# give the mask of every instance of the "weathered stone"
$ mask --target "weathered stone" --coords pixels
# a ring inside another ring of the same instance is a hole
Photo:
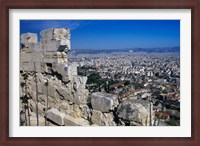
[[[42,86],[42,92],[43,94],[47,94],[47,88],[48,90],[48,95],[54,98],[56,98],[55,95],[56,95],[55,92],[56,88],[57,88],[54,84],[53,82],[49,82],[48,85],[49,86]]]
[[[69,75],[68,69],[68,65],[64,63],[59,63],[61,64],[53,64],[53,69],[54,71],[59,73],[59,74],[67,76]]]
[[[63,82],[70,82],[69,77],[64,75],[62,75],[62,78]]]
[[[67,64],[68,62],[67,58],[66,53],[62,52],[46,52],[46,51],[45,49],[43,55],[44,53],[44,60],[43,58],[44,62],[49,63],[51,63],[53,68],[53,70],[56,66],[55,65],[63,64],[63,63]],[[53,66],[54,64],[54,68]]]
[[[149,103],[147,102],[142,101],[142,103],[140,100],[126,99],[118,106],[117,111],[117,116],[123,120],[131,122],[129,123],[135,123],[133,122],[146,126],[144,125],[149,125],[150,121],[150,112],[148,106]],[[151,123],[153,123],[154,115],[153,109],[151,109]],[[146,104],[145,106],[143,105]]]
[[[85,89],[85,86],[87,81],[87,77],[85,76],[73,76],[73,84],[74,82],[73,86],[74,90],[79,91],[77,90]]]
[[[64,99],[67,101],[72,102],[73,102],[74,98],[73,100],[73,96],[72,93],[71,88],[67,87],[69,86],[65,87],[67,86],[62,86],[57,83],[54,85],[58,87],[56,87],[57,92],[59,92],[59,93],[63,98]],[[70,84],[69,82],[68,84]]]
[[[89,91],[87,89],[83,89],[76,92],[73,92],[73,102],[80,105],[82,104],[86,104],[87,103]]]
[[[33,71],[40,72],[44,72],[44,68],[42,63],[40,62],[35,62],[35,66],[34,67],[34,62],[24,62],[20,63],[20,70],[27,71]]]
[[[40,73],[36,73],[37,79],[37,83],[41,83],[42,84],[46,83],[47,79]]]
[[[91,109],[86,105],[79,105],[81,110],[82,116],[81,117],[88,120],[89,119],[91,118]]]
[[[37,83],[37,87],[39,87],[37,89],[38,93],[43,93],[44,94],[42,90],[43,84],[39,83]],[[31,85],[31,90],[35,92],[36,92],[36,82],[32,82]]]
[[[66,51],[70,50],[70,33],[69,29],[61,28],[53,28],[44,30],[40,33],[41,37],[41,45],[44,50],[52,52],[56,51],[61,52],[68,52]]]
[[[37,98],[33,97],[33,100],[29,100],[29,106],[31,109],[31,110],[36,112],[36,99]],[[43,112],[44,114],[45,105],[44,105],[39,102],[38,103],[38,111],[40,115],[44,115]],[[41,96],[40,97],[41,99]],[[38,98],[39,98],[39,97],[38,96]]]
[[[68,103],[70,102],[61,102],[59,108],[59,109],[61,112],[67,114],[68,116],[73,109],[73,107],[70,107],[72,106]]]
[[[86,120],[82,118],[75,118],[68,115],[66,115],[64,119],[65,126],[89,126],[89,121]]]
[[[65,114],[60,112],[60,111],[57,110],[59,109],[52,108],[51,109],[47,111],[45,115],[46,117],[47,118],[52,121],[59,125],[64,125],[64,120]]]
[[[61,28],[55,28],[53,34],[53,39],[58,40],[65,40],[65,39],[69,40],[70,38],[70,30],[69,29]]]
[[[29,44],[36,43],[38,42],[37,34],[35,33],[24,33],[26,34],[22,34],[21,37],[21,45],[22,43],[25,47],[29,47]]]
[[[89,91],[85,87],[87,81],[87,77],[77,75],[77,63],[69,63],[66,52],[70,49],[70,30],[62,28],[60,29],[54,28],[56,29],[48,29],[41,32],[41,42],[38,43],[36,40],[37,34],[34,39],[34,35],[28,34],[24,35],[21,40],[23,48],[20,54],[20,70],[30,72],[31,76],[30,83],[27,82],[29,89],[30,95],[32,98],[29,104],[34,113],[36,110],[36,84],[35,80],[37,79],[37,84],[38,88],[37,92],[39,103],[38,102],[39,111],[39,115],[44,117],[44,113],[46,110],[45,116],[51,121],[59,125],[64,125],[63,116],[66,114],[72,117],[68,119],[67,118],[69,125],[85,125],[85,119],[87,123],[91,118],[91,109],[87,106],[89,95]],[[102,103],[102,111],[110,112],[110,110],[114,110],[115,106],[118,104],[118,100],[113,97],[108,96],[103,98]],[[102,113],[103,114],[98,117],[102,117],[100,125],[116,125],[110,122],[113,117],[111,113],[106,114]],[[47,91],[48,93],[48,109],[51,110],[46,111]],[[34,72],[37,72],[37,78],[35,78]],[[45,85],[47,78],[48,80],[48,86]],[[94,120],[95,115],[94,113],[93,118]],[[20,93],[23,94],[21,89]]]
[[[74,117],[75,118],[81,118],[82,117],[82,113],[80,108],[79,105],[75,104],[70,105],[71,107],[70,108],[70,112],[68,112],[70,116]]]
[[[72,80],[74,75],[75,77],[77,74],[77,64],[76,63],[72,63],[68,65],[68,73],[69,71],[68,75],[70,80]]]
[[[116,126],[116,123],[114,121],[114,117],[112,113],[103,113],[100,111],[94,110],[92,111],[92,115],[91,119],[92,123],[96,124],[100,126]]]
[[[21,54],[20,52],[20,62],[30,62],[30,61],[32,57],[31,55],[33,54],[29,53],[22,52]]]
[[[43,51],[53,52],[58,51],[58,49],[60,46],[60,42],[55,40],[51,40],[45,39],[43,38],[41,41],[41,47],[45,50]]]
[[[30,115],[31,126],[37,126],[37,115],[33,112],[30,113],[31,117]],[[45,120],[44,116],[39,115],[39,126],[45,126]]]
[[[113,111],[118,104],[119,104],[118,101],[117,97],[114,95],[106,93],[96,92],[94,93],[92,93],[91,97],[91,101],[92,107],[95,111],[96,110],[103,112],[108,112]]]
[[[43,54],[41,53],[35,52],[31,53],[27,53],[23,52],[22,54],[21,52],[20,59],[20,69],[26,71],[33,71],[42,72],[43,70],[43,66],[42,68],[43,62]],[[35,66],[34,68],[34,64],[35,62]]]
[[[42,52],[32,52],[31,55],[31,61],[34,62],[43,62],[43,58],[44,56]]]
[[[41,38],[52,39],[59,40],[63,40],[68,39],[69,41],[70,37],[70,31],[69,29],[61,28],[49,28],[51,29],[47,29],[40,32]]]
[[[53,39],[53,28],[49,28],[51,29],[47,29],[40,32],[41,38],[52,39]]]
[[[31,43],[33,44],[29,44],[30,53],[31,52],[43,52],[43,48],[41,47],[40,43]]]

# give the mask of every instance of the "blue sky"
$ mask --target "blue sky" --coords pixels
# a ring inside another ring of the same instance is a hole
[[[20,34],[30,32],[37,33],[39,38],[39,33],[44,29],[59,27],[70,28],[71,32],[71,48],[82,49],[112,49],[135,48],[146,48],[167,47],[171,47],[180,46],[180,20],[20,20]]]

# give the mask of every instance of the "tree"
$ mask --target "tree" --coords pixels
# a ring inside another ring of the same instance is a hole
[[[22,87],[22,91],[24,87],[25,89],[25,93],[22,97],[21,99],[23,104],[24,104],[23,107],[25,112],[24,116],[25,114],[25,125],[27,126],[28,125],[26,114],[27,116],[26,112],[28,111],[28,116],[29,126],[31,126],[30,116],[29,107],[29,103],[28,102],[30,101],[28,101],[30,98],[28,94],[27,88],[28,88],[27,82],[28,78],[28,74],[26,72],[22,74],[23,80],[26,82],[23,82],[19,85]]]
[[[25,82],[21,82],[20,85],[22,89],[22,96],[20,97],[22,105],[22,108],[25,110],[21,112],[20,115],[23,115],[24,113],[24,117],[25,121],[24,122],[25,122],[25,126],[27,126],[27,120],[26,113],[25,104],[27,103],[25,99],[24,89],[25,85]],[[22,120],[21,123],[23,123],[23,122]]]

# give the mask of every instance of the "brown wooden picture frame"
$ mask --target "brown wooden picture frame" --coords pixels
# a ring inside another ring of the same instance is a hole
[[[97,1],[89,0],[45,0],[31,0],[27,1],[23,0],[5,0],[1,2],[1,45],[0,49],[1,55],[0,57],[1,61],[1,69],[0,74],[1,80],[0,84],[1,96],[1,104],[0,108],[1,120],[1,141],[0,145],[141,145],[148,145],[159,146],[163,145],[167,146],[171,145],[186,146],[199,146],[200,144],[199,134],[200,130],[200,122],[199,89],[199,67],[200,67],[199,63],[200,61],[199,56],[200,28],[200,1],[198,0],[109,0],[95,0]],[[27,138],[23,137],[19,138],[9,137],[9,10],[11,9],[191,9],[192,13],[192,33],[191,31],[192,39],[192,57],[191,63],[192,71],[191,69],[192,77],[192,87],[191,91],[192,103],[191,115],[192,117],[191,121],[192,125],[191,137],[187,138],[181,137],[165,137],[161,138],[155,137],[152,138],[148,137],[143,137],[137,138],[127,137],[116,137],[108,138],[110,137],[89,138],[91,137],[55,138],[56,137],[51,138],[45,137],[46,138],[36,137]]]

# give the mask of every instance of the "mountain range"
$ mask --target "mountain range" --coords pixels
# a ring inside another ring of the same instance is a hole
[[[160,53],[169,52],[180,53],[180,47],[178,46],[176,47],[168,47],[152,48],[132,48],[116,49],[107,49],[105,50],[101,49],[103,50],[99,49],[73,49],[70,51],[76,54],[91,54],[106,53],[121,52],[140,52],[155,53]]]

